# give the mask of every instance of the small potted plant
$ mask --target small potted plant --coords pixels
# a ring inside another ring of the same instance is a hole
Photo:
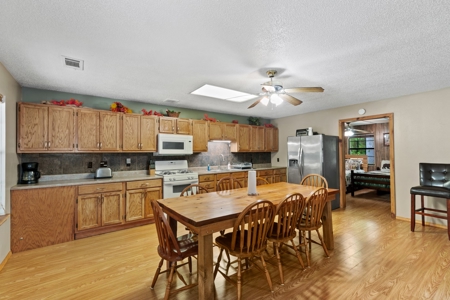
[[[250,117],[248,118],[249,124],[250,125],[255,125],[260,126],[261,124],[260,118],[256,117]]]
[[[166,109],[167,116],[172,117],[178,118],[180,114],[180,112],[177,112],[173,110],[170,110]]]

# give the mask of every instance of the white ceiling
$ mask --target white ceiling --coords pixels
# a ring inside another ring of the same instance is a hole
[[[180,100],[175,106],[210,111],[268,118],[276,118],[450,87],[450,1],[383,0],[377,1],[344,0],[336,1],[280,1],[276,0],[216,1],[80,0],[1,0],[0,5],[0,60],[21,86],[69,92],[165,105],[161,102],[167,98]],[[259,105],[249,110],[247,108],[254,100],[236,104],[189,93],[206,83],[258,95],[262,83],[267,81],[265,70],[276,68],[285,87],[310,86],[323,86],[324,93],[292,94],[304,103],[295,107],[285,103],[273,109]],[[85,60],[85,71],[76,71],[63,67],[61,55]]]

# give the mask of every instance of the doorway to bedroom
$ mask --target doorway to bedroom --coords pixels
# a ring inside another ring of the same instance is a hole
[[[395,189],[394,126],[393,113],[384,114],[352,118],[339,120],[339,136],[340,140],[339,147],[340,168],[341,172],[340,189],[341,208],[345,208],[347,203],[347,198],[352,196],[382,201],[390,201],[391,216],[395,218],[396,212]]]

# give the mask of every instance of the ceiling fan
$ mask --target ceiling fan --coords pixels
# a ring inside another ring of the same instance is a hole
[[[302,87],[288,88],[284,88],[281,82],[273,80],[273,78],[277,72],[276,70],[268,70],[266,73],[271,80],[262,84],[262,93],[260,93],[260,97],[255,102],[251,104],[248,108],[249,109],[255,106],[260,103],[266,106],[269,102],[274,104],[277,106],[285,101],[295,106],[300,105],[302,101],[290,95],[290,93],[309,92],[322,92],[325,90],[321,87]]]
[[[355,134],[371,134],[373,133],[365,130],[357,129],[356,129],[351,126],[350,122],[344,122],[345,126],[344,135],[347,136],[353,136]]]

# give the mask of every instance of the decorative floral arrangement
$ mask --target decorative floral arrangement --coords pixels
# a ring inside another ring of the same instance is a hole
[[[83,102],[73,98],[72,98],[68,100],[62,100],[58,101],[58,100],[45,101],[41,101],[42,104],[51,104],[61,106],[67,106],[65,105],[80,107],[82,106]]]
[[[141,110],[144,115],[152,115],[159,116],[163,116],[163,114],[156,111],[157,110],[153,111],[154,110],[147,111],[144,109]]]
[[[204,116],[204,120],[207,121],[213,122],[217,122],[219,121],[215,119],[217,118],[212,118],[208,117],[208,116],[205,112]]]
[[[110,110],[114,112],[132,113],[133,111],[125,106],[119,102],[113,102],[110,107]]]
[[[274,125],[270,123],[267,123],[263,125],[267,128],[274,128]]]
[[[171,117],[175,117],[177,118],[181,112],[177,112],[173,110],[170,110],[166,109],[167,116]]]
[[[234,124],[238,124],[240,122],[237,120],[232,120],[233,125]]]
[[[260,126],[261,124],[260,118],[256,117],[250,117],[248,118],[249,124],[250,125],[255,125]]]

